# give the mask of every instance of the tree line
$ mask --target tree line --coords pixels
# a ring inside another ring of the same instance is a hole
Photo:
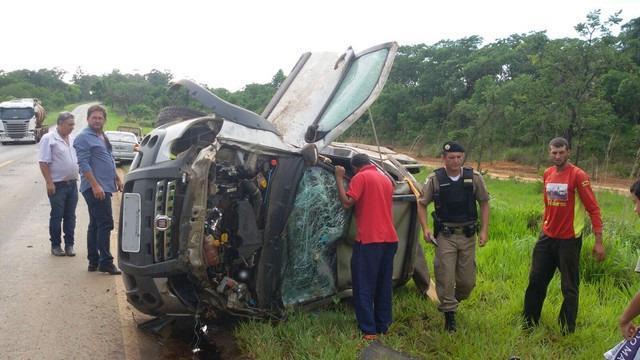
[[[593,177],[608,173],[626,176],[640,176],[640,17],[621,25],[619,35],[612,34],[612,28],[621,24],[620,11],[605,18],[596,10],[586,15],[585,21],[575,25],[575,38],[550,39],[545,32],[518,33],[485,45],[478,35],[455,40],[443,40],[431,45],[422,44],[401,46],[388,81],[381,96],[368,113],[344,135],[343,139],[372,143],[374,139],[369,116],[372,115],[381,144],[408,149],[423,155],[437,155],[440,144],[449,139],[456,139],[467,147],[469,156],[480,166],[484,162],[508,160],[542,166],[546,157],[547,141],[554,136],[565,136],[572,144],[573,160],[590,171]],[[37,71],[23,70],[0,73],[0,101],[14,97],[39,97],[46,107],[58,108],[65,104],[91,100],[103,101],[130,121],[152,127],[157,111],[166,106],[199,107],[183,93],[166,91],[174,76],[168,71],[153,70],[146,74],[124,74],[117,70],[105,75],[85,74],[80,68],[72,75],[70,83],[64,81],[65,71],[42,69]],[[223,99],[258,113],[262,111],[286,76],[279,69],[268,84],[249,84],[235,93],[221,87],[210,89]]]

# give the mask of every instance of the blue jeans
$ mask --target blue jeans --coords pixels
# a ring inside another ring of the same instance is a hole
[[[351,268],[353,291],[353,300],[359,329],[365,334],[386,333],[392,321],[392,285],[393,263],[394,256],[397,250],[397,243],[376,243],[368,244],[354,243],[351,261]]]
[[[111,231],[114,227],[112,212],[111,197],[111,193],[105,193],[105,197],[102,201],[95,198],[90,188],[82,193],[88,206],[89,216],[89,222],[87,234],[87,243],[89,264],[103,266],[108,265],[113,263],[113,257],[110,252],[110,239]]]
[[[77,182],[59,182],[55,183],[55,194],[49,197],[51,208],[49,223],[49,233],[52,248],[61,246],[61,241],[62,231],[64,231],[64,238],[65,246],[70,246],[74,245],[74,234],[76,221],[76,217],[75,213],[78,200]]]

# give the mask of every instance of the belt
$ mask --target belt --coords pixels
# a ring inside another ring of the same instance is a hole
[[[54,183],[55,186],[66,186],[75,185],[77,181],[77,180],[73,179],[75,180],[66,180],[55,182]]]

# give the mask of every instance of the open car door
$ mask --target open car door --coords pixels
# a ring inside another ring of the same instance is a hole
[[[302,55],[290,74],[265,109],[262,116],[273,124],[285,142],[300,148],[308,143],[315,143],[320,151],[349,128],[353,123],[359,119],[380,94],[391,70],[398,47],[397,43],[391,42],[376,46],[356,55],[350,47],[342,56],[334,53],[307,53]]]

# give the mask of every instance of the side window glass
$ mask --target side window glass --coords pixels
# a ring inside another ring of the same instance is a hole
[[[321,118],[318,124],[318,130],[322,132],[326,132],[331,130],[361,106],[371,94],[378,82],[385,64],[389,49],[385,48],[363,55],[353,62],[339,88]]]

